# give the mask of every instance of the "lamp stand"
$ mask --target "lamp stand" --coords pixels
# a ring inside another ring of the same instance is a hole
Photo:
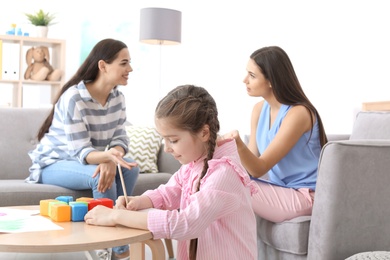
[[[162,96],[162,82],[161,84],[162,80],[162,47],[163,41],[160,41],[159,48],[159,80],[158,97],[161,98]]]

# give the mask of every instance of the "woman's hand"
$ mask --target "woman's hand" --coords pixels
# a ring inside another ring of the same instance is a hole
[[[227,133],[222,136],[224,140],[225,139],[235,139],[236,141],[240,139],[239,131],[238,130],[234,130],[232,131]]]
[[[119,146],[115,146],[105,151],[93,151],[88,154],[85,159],[85,160],[88,164],[92,164],[97,165],[104,163],[112,162],[116,165],[120,165],[120,166],[128,169],[132,169],[132,167],[136,167],[138,165],[135,162],[131,163],[128,162],[123,159],[124,154],[124,150],[123,148]]]
[[[113,162],[106,162],[98,165],[92,177],[94,178],[100,173],[99,179],[98,186],[97,188],[99,192],[103,193],[112,186],[112,184],[114,181],[116,173],[116,164]]]
[[[238,130],[234,130],[221,136],[218,136],[216,142],[219,147],[225,143],[230,140],[235,139],[237,143],[238,138],[239,140],[240,138]]]
[[[122,152],[115,148],[112,148],[103,152],[107,159],[103,162],[98,164],[92,178],[95,178],[100,173],[99,181],[97,189],[99,192],[103,193],[112,186],[112,184],[114,181],[117,170],[117,166],[119,165],[122,167],[130,169],[137,166],[137,163],[133,162],[131,163],[126,161],[122,158],[123,154]]]
[[[115,226],[116,224],[114,220],[114,209],[112,209],[102,205],[98,205],[89,211],[88,211],[84,218],[84,219],[86,223],[91,225],[106,226]]]
[[[221,137],[217,139],[217,145],[222,145],[227,138],[229,140],[234,139],[236,142],[237,148],[238,150],[242,149],[247,146],[241,138],[238,130],[234,130],[225,134]]]
[[[137,163],[133,162],[131,163],[124,160],[123,157],[124,156],[123,152],[120,151],[116,148],[114,147],[104,152],[108,154],[109,160],[113,161],[117,166],[118,164],[123,167],[128,169],[132,169],[132,167],[136,167],[137,165]],[[122,149],[121,147],[120,149]]]

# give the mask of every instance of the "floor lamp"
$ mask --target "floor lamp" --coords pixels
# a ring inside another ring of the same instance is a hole
[[[162,62],[161,47],[163,45],[175,45],[181,43],[181,12],[176,10],[163,8],[142,8],[140,15],[140,41],[144,43],[151,44],[160,45],[159,56],[159,92],[161,92],[161,66]]]

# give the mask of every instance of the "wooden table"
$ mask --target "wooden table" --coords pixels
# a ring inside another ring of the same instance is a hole
[[[64,229],[62,230],[55,230],[19,233],[6,233],[0,234],[0,251],[7,252],[38,253],[48,253],[69,252],[88,251],[125,245],[126,244],[131,244],[130,257],[132,260],[145,259],[145,243],[149,246],[152,252],[153,260],[161,260],[165,259],[165,249],[163,243],[160,239],[154,241],[150,231],[129,228],[120,226],[114,227],[105,227],[89,225],[84,222],[53,222]],[[39,206],[21,206],[17,207],[6,207],[9,208],[35,210],[39,210]]]

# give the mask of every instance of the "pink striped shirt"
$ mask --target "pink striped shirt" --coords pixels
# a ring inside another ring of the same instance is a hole
[[[256,221],[251,205],[251,195],[256,189],[240,162],[235,142],[231,140],[216,148],[213,159],[209,163],[209,169],[201,182],[200,190],[196,192],[196,184],[203,167],[203,159],[182,166],[171,178],[168,183],[159,187],[155,190],[151,190],[144,193],[152,200],[154,207],[159,210],[148,211],[148,228],[153,234],[155,239],[168,238],[178,240],[177,260],[188,259],[188,252],[190,240],[198,237],[198,244],[197,259],[201,260],[238,259],[252,260],[257,258]]]

